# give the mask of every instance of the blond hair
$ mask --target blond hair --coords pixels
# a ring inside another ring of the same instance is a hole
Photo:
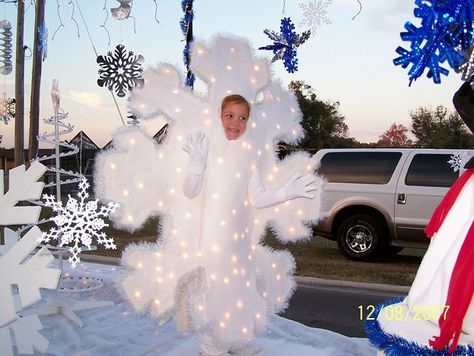
[[[232,94],[223,98],[221,105],[221,113],[226,105],[230,103],[236,103],[245,105],[247,108],[250,115],[250,113],[251,107],[249,102],[242,96],[238,94]]]

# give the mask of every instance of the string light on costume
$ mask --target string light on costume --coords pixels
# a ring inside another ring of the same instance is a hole
[[[406,32],[400,34],[402,40],[410,43],[410,51],[400,46],[395,50],[400,56],[394,59],[393,63],[406,68],[411,65],[408,73],[409,77],[409,85],[423,74],[428,67],[427,77],[432,79],[438,85],[441,81],[441,75],[448,75],[449,70],[439,65],[447,60],[450,67],[454,69],[459,67],[465,61],[464,57],[457,48],[462,52],[467,51],[472,42],[473,14],[471,2],[460,0],[447,1],[425,0],[415,0],[414,16],[421,19],[421,25],[417,27],[409,21],[405,23]]]
[[[260,50],[269,50],[273,51],[274,55],[271,62],[282,59],[287,72],[292,73],[298,70],[297,48],[307,40],[311,36],[311,31],[304,31],[300,36],[293,30],[296,28],[289,17],[281,20],[280,32],[279,34],[273,31],[266,29],[263,32],[273,41],[272,45],[263,46],[258,48]]]
[[[1,98],[0,99],[0,121],[2,121],[6,124],[15,117],[15,102],[16,102],[14,98],[10,98],[6,96],[6,93],[3,93],[3,97]]]
[[[116,46],[113,54],[110,50],[107,55],[99,55],[96,60],[99,65],[99,78],[96,83],[101,87],[107,86],[110,91],[114,91],[119,97],[124,97],[127,91],[131,91],[136,87],[141,88],[144,84],[144,80],[142,77],[143,70],[142,65],[144,61],[144,57],[141,55],[136,55],[131,51],[127,52],[124,45],[120,44]]]
[[[322,24],[330,24],[331,22],[327,17],[327,8],[332,2],[332,0],[325,0],[327,1],[319,0],[314,0],[307,3],[308,4],[300,3],[298,4],[302,13],[303,20],[300,22],[299,27],[303,27],[311,29],[311,35],[314,36],[316,32],[317,28],[322,26]]]
[[[5,20],[1,20],[0,23],[0,74],[7,75],[11,73],[13,69],[12,62],[11,57],[12,59],[12,38],[11,25],[9,21]]]

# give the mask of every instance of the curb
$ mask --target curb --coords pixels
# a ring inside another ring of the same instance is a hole
[[[101,255],[85,254],[84,253],[80,256],[82,261],[84,261],[103,264],[120,266],[121,265],[120,260],[121,259],[117,257],[103,256]]]
[[[401,294],[408,294],[410,287],[405,286],[391,285],[347,281],[339,280],[331,280],[313,277],[303,276],[294,276],[298,286],[324,286],[331,287],[350,288],[375,291],[380,291]],[[121,265],[119,257],[115,257],[87,254],[81,254],[81,260],[89,262],[111,265]]]
[[[374,291],[389,292],[387,293],[405,294],[405,295],[409,293],[410,287],[406,286],[390,285],[373,283],[355,282],[351,281],[335,280],[331,280],[314,277],[300,276],[295,276],[295,279],[298,285],[307,286],[324,286],[331,287],[350,288],[366,290]]]

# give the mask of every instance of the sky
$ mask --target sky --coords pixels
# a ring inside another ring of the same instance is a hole
[[[293,80],[302,80],[311,86],[320,100],[340,103],[339,109],[349,128],[349,136],[363,142],[374,142],[394,123],[411,126],[410,112],[421,106],[434,108],[440,104],[453,111],[452,96],[462,83],[461,75],[451,70],[448,77],[443,77],[440,85],[423,75],[409,87],[408,70],[392,64],[398,46],[408,48],[409,44],[399,39],[405,22],[410,21],[419,24],[413,14],[415,0],[361,0],[362,9],[359,15],[353,19],[360,9],[357,0],[333,0],[326,7],[329,24],[322,24],[308,41],[298,48],[299,71],[288,74],[280,60],[272,64],[273,75],[287,85]],[[43,62],[40,119],[51,116],[53,112],[50,94],[53,79],[58,78],[61,95],[61,106],[68,115],[67,123],[74,125],[74,131],[60,138],[68,140],[82,129],[100,148],[108,143],[115,131],[123,125],[110,92],[97,84],[98,72],[97,55],[105,55],[121,42],[126,49],[145,56],[144,68],[155,67],[162,62],[171,63],[184,72],[182,57],[184,44],[179,22],[182,16],[181,0],[134,0],[130,19],[119,21],[110,16],[109,9],[119,5],[116,0],[51,0],[46,2],[46,26],[48,30],[48,46],[47,59]],[[300,4],[309,4],[312,0],[254,0],[196,0],[194,4],[195,18],[193,25],[195,39],[209,41],[217,34],[228,34],[248,39],[257,56],[271,59],[273,53],[256,49],[271,43],[262,30],[267,29],[279,31],[282,16],[291,18],[299,34],[308,28],[300,25],[304,18]],[[34,6],[27,0],[25,43],[30,48],[33,44]],[[11,22],[15,36],[16,4],[0,3],[0,20],[5,19]],[[0,122],[0,133],[3,137],[2,147],[14,147],[14,123],[5,124]],[[14,97],[14,71],[6,76],[0,75],[0,96],[4,91],[8,97]],[[25,98],[25,122],[28,121],[31,69],[32,59],[26,61]],[[160,119],[143,124],[152,135],[164,124]],[[126,117],[126,97],[116,99],[122,115]],[[53,131],[54,127],[43,124],[41,119],[40,133]],[[197,90],[205,90],[198,78]],[[27,145],[28,124],[25,126],[25,141]],[[324,3],[329,0],[315,0]]]

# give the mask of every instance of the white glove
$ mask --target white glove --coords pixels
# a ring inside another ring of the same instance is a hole
[[[314,191],[318,188],[317,184],[316,179],[312,174],[308,173],[304,174],[300,173],[296,173],[280,188],[283,192],[284,200],[290,200],[296,198],[302,197],[311,199],[314,198],[314,194],[309,193]]]
[[[199,175],[203,174],[206,166],[206,162],[208,153],[208,140],[207,135],[201,132],[196,133],[187,135],[186,142],[183,146],[183,150],[187,152],[190,156],[191,160],[189,171],[194,174]]]
[[[248,188],[249,201],[252,206],[257,209],[271,207],[292,199],[302,197],[311,199],[314,198],[314,194],[309,193],[318,189],[318,185],[315,177],[309,173],[296,173],[282,186],[275,190],[265,190],[261,177],[258,171],[251,177]]]

